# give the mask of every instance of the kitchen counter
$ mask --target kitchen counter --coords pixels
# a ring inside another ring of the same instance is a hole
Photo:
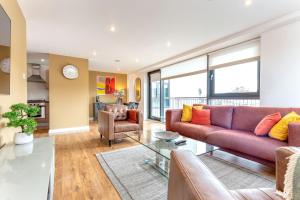
[[[55,155],[54,138],[50,137],[45,137],[43,138],[37,138],[31,143],[23,145],[19,145],[9,144],[0,150],[0,200],[43,200],[52,199],[54,178],[55,161],[54,157]]]
[[[47,100],[42,99],[44,100],[28,100],[27,103],[49,103],[49,101]]]

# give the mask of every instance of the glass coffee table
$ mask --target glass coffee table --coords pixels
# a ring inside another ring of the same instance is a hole
[[[189,138],[181,136],[173,140],[160,139],[154,136],[157,131],[162,133],[167,131],[157,130],[153,130],[138,134],[135,132],[129,132],[125,133],[126,136],[142,145],[155,153],[154,157],[150,159],[146,159],[144,162],[151,165],[161,173],[167,177],[169,172],[169,167],[171,152],[173,150],[186,150],[190,151],[196,155],[206,154],[214,151],[218,149],[217,147],[210,145],[206,143]],[[186,140],[186,142],[177,146],[175,143],[181,140]]]

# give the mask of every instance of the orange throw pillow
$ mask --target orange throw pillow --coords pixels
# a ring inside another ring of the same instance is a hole
[[[281,115],[278,111],[277,113],[271,114],[264,117],[258,124],[255,129],[254,133],[258,136],[262,136],[267,135],[274,125],[278,123],[281,119]]]
[[[137,123],[137,110],[131,109],[132,110],[128,110],[128,121],[130,122]]]
[[[211,125],[210,114],[210,110],[208,109],[203,109],[199,110],[201,109],[192,108],[192,122],[190,123],[201,125]]]

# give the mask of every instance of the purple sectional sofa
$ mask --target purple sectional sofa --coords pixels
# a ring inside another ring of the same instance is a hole
[[[208,106],[204,105],[204,109],[210,109],[211,113],[211,126],[201,125],[197,125],[180,121],[182,112],[182,109],[166,110],[166,129],[168,130],[177,132],[184,136],[198,140],[221,148],[221,149],[236,155],[270,166],[274,166],[275,160],[275,151],[278,147],[289,146],[300,146],[300,123],[293,123],[289,124],[289,135],[287,141],[281,141],[273,139],[269,137],[263,137],[257,136],[253,133],[258,123],[267,115],[279,112],[284,116],[290,112],[294,111],[300,114],[300,108],[284,108],[262,107],[234,106]]]

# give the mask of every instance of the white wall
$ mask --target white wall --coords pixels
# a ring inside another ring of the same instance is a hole
[[[271,106],[294,107],[300,107],[300,36],[300,21],[272,30],[261,35],[261,106]]]

